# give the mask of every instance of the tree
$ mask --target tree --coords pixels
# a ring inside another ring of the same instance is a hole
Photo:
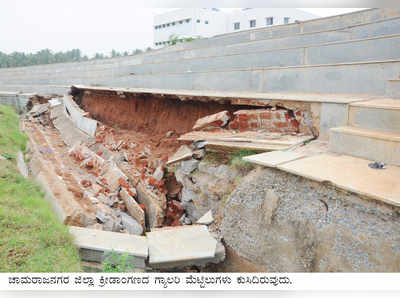
[[[141,49],[136,49],[132,52],[134,55],[139,54],[143,52]]]

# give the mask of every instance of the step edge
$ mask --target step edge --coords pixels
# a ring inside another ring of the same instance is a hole
[[[399,142],[400,144],[400,133],[396,134],[396,133],[379,130],[374,130],[365,128],[361,128],[352,126],[344,126],[340,127],[337,127],[329,129],[331,133],[340,133],[348,135],[352,135],[356,136],[365,137],[382,140],[384,141]],[[376,135],[379,134],[381,135]]]

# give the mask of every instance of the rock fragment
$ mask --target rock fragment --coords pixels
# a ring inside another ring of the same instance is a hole
[[[143,227],[145,226],[145,214],[143,210],[135,200],[126,189],[121,189],[120,194],[121,199],[123,200],[125,204],[129,214],[131,216]]]
[[[230,116],[228,111],[224,111],[214,114],[198,119],[193,127],[193,130],[213,130],[218,129],[225,126],[228,122],[230,120]]]
[[[179,161],[192,158],[192,154],[193,154],[192,150],[186,145],[182,145],[174,155],[168,159],[167,165],[172,164]]]
[[[198,219],[196,223],[199,224],[210,225],[214,220],[212,215],[212,211],[210,210],[205,214],[199,219]]]
[[[143,233],[143,228],[141,224],[140,224],[133,218],[127,214],[122,212],[120,215],[121,216],[121,220],[122,226],[129,234],[138,235],[142,235]]]

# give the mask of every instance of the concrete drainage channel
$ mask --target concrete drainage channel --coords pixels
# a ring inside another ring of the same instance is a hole
[[[205,154],[204,142],[197,142],[203,133],[217,136],[224,131],[229,134],[235,128],[247,130],[250,126],[242,120],[244,110],[260,118],[263,112],[284,119],[289,125],[279,127],[294,135],[299,132],[299,124],[291,118],[294,113],[284,109],[262,109],[251,106],[236,106],[214,102],[208,103],[174,101],[175,105],[171,107],[171,100],[143,98],[129,101],[123,93],[111,94],[106,91],[95,94],[72,87],[72,96],[53,98],[34,97],[29,103],[30,110],[22,121],[22,127],[30,139],[30,172],[42,185],[60,220],[71,226],[70,230],[80,248],[82,259],[89,262],[102,263],[107,252],[127,253],[133,257],[137,270],[182,270],[194,266],[199,270],[208,264],[216,264],[225,260],[225,249],[216,230],[211,210],[202,214],[193,211],[193,203],[182,195],[182,177],[175,177],[174,169],[180,162],[184,173],[189,174],[195,169]],[[188,135],[180,140],[193,126],[199,136]],[[303,140],[311,138],[303,133],[298,136]]]

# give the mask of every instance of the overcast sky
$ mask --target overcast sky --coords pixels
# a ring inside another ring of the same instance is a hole
[[[131,51],[137,48],[143,49],[153,44],[153,16],[173,8],[158,8],[140,7],[140,1],[108,0],[0,0],[0,51],[10,53],[14,51],[35,52],[41,49],[48,48],[54,51],[60,51],[78,48],[90,56],[97,52],[109,53],[113,49],[120,51]],[[350,12],[362,8],[301,8],[319,16],[326,16]],[[234,8],[224,8],[229,12]]]

